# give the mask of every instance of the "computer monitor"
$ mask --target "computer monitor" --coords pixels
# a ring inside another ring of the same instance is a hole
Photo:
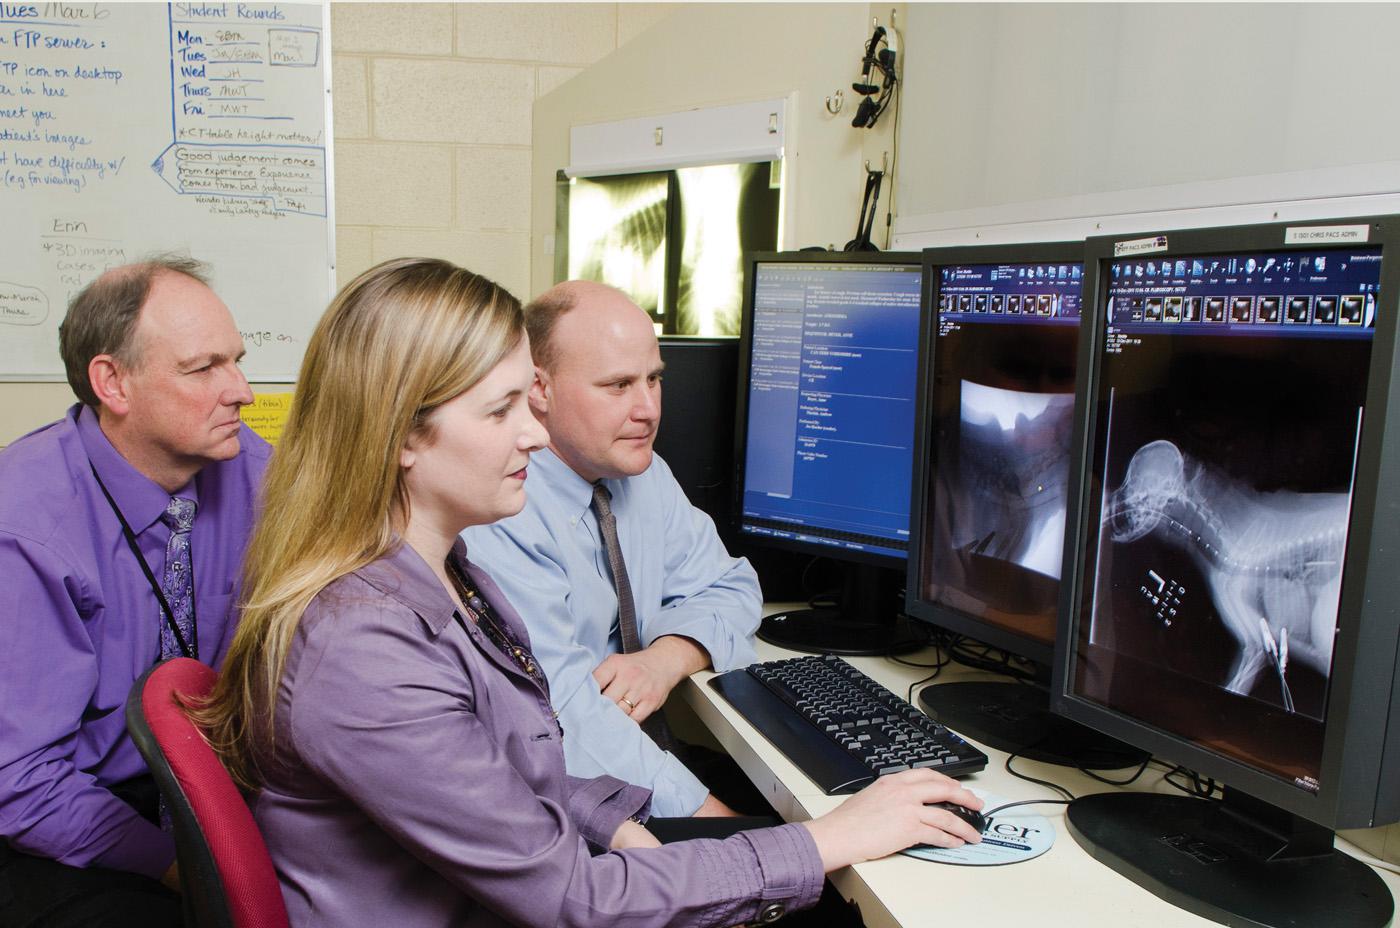
[[[928,361],[921,368],[906,609],[909,615],[1023,658],[1022,682],[961,682],[926,686],[919,698],[930,715],[964,735],[1001,750],[1048,762],[1100,769],[1140,764],[1143,754],[1049,713],[1048,686],[1056,622],[1070,459],[1082,276],[1083,241],[928,249],[923,257],[928,306],[920,352]]]
[[[1389,419],[1400,410],[1395,352],[1400,284],[1400,216],[1272,224],[1089,239],[1086,246],[1086,313],[1081,333],[1080,394],[1090,398],[1076,414],[1075,455],[1055,678],[1056,709],[1082,722],[1226,784],[1223,802],[1134,792],[1083,797],[1068,809],[1070,831],[1094,856],[1165,898],[1198,914],[1234,925],[1387,924],[1394,906],[1389,893],[1371,869],[1332,849],[1333,828],[1373,826],[1400,820],[1400,590],[1396,554],[1400,547],[1400,428]]]
[[[833,589],[834,606],[768,616],[758,633],[766,640],[799,650],[847,654],[885,652],[904,639],[897,622],[907,547],[918,340],[921,310],[921,270],[918,253],[754,253],[747,260],[740,353],[735,477],[737,525],[741,538],[830,559],[836,568],[810,572]]]
[[[661,358],[665,367],[663,389],[663,415],[653,448],[665,460],[692,504],[710,516],[722,533],[729,523],[733,466],[733,417],[739,341],[735,338],[708,338],[684,336],[663,336],[658,339]]]

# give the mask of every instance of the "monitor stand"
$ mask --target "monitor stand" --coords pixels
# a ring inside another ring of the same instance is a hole
[[[1390,923],[1395,903],[1386,885],[1370,867],[1333,848],[1333,831],[1228,788],[1222,802],[1188,797],[1128,792],[1095,794],[1078,799],[1068,807],[1067,820],[1071,835],[1096,859],[1174,905],[1222,924],[1268,928],[1309,925],[1344,925],[1350,928],[1380,928]]]
[[[763,619],[757,634],[760,639],[786,649],[807,653],[864,656],[907,653],[923,646],[924,642],[912,629],[899,610],[902,599],[903,574],[892,570],[864,565],[844,564],[840,601],[833,607],[804,608],[770,615]]]
[[[1149,754],[1051,712],[1047,693],[1033,684],[1009,682],[961,682],[938,684],[924,688],[918,697],[922,708],[932,718],[961,735],[981,744],[1031,760],[1088,770],[1113,770],[1139,766],[1149,758]]]

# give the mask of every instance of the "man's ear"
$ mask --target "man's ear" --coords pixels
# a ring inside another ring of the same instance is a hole
[[[115,415],[124,416],[130,412],[130,399],[127,373],[111,354],[98,354],[90,360],[87,371],[90,386],[102,406],[108,409]]]
[[[528,398],[531,409],[538,416],[548,414],[552,388],[548,373],[536,365],[534,369],[535,375],[529,390]]]

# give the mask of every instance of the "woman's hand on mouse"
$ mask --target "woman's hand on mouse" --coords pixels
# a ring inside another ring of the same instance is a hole
[[[928,804],[942,802],[951,802],[976,810],[983,808],[981,800],[953,779],[926,768],[883,776],[831,812],[804,824],[812,834],[827,872],[856,863],[882,857],[919,843],[950,848],[980,842],[981,837],[973,828],[949,811]]]

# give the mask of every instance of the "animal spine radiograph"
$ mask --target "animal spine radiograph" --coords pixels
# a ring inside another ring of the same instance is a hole
[[[1115,543],[1128,543],[1152,535],[1188,552],[1207,580],[1213,604],[1239,648],[1224,685],[1231,693],[1248,694],[1266,667],[1278,673],[1284,708],[1294,711],[1286,675],[1290,660],[1301,661],[1326,677],[1330,672],[1348,521],[1349,493],[1260,492],[1209,466],[1185,456],[1172,442],[1158,439],[1135,451],[1120,487],[1109,495],[1102,522]]]

